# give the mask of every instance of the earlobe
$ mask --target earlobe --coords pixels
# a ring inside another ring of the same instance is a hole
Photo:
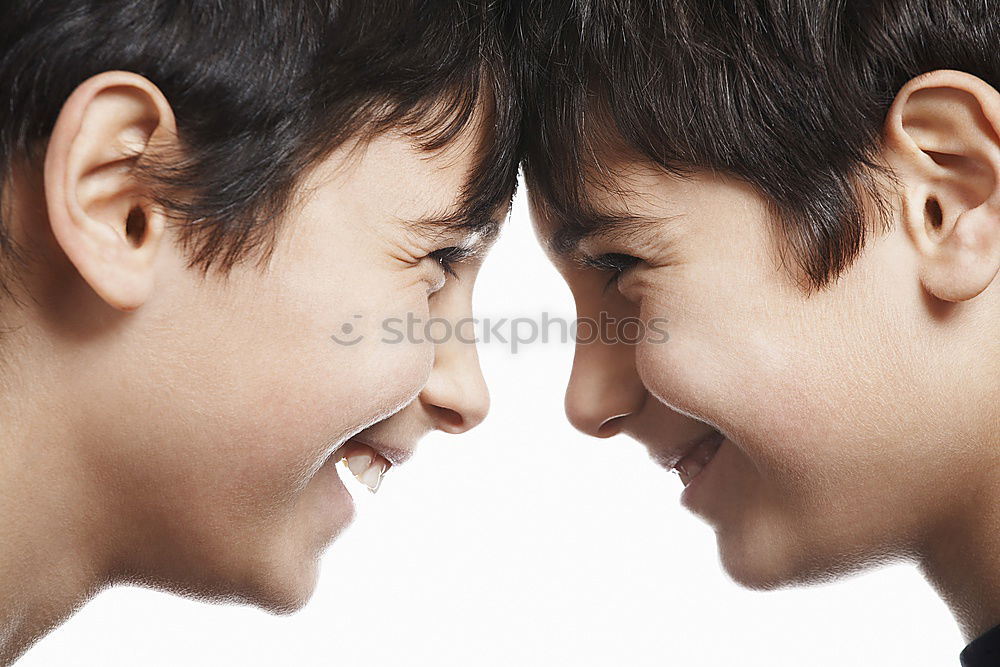
[[[1000,100],[1000,93],[984,81],[964,72],[941,70],[914,78],[901,89],[887,116],[884,137],[892,168],[902,188],[902,221],[919,257],[920,280],[926,290],[939,299],[947,301],[966,301],[980,294],[995,280],[1000,268]]]
[[[87,283],[106,302],[119,310],[135,310],[147,300],[153,288],[155,258],[167,225],[163,214],[154,206],[135,170],[135,164],[151,150],[152,144],[176,140],[173,112],[161,92],[145,78],[128,72],[105,72],[83,82],[67,100],[56,122],[48,144],[44,168],[45,195],[49,222],[57,243]]]

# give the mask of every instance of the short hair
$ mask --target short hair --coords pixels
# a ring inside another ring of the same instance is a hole
[[[261,261],[272,254],[277,225],[291,202],[293,187],[304,171],[350,139],[372,137],[388,129],[403,129],[428,151],[445,146],[469,124],[479,103],[487,109],[486,140],[462,196],[465,219],[455,224],[476,228],[509,202],[516,186],[519,109],[510,79],[509,40],[504,34],[511,18],[505,7],[490,0],[216,0],[7,0],[0,28],[0,184],[10,183],[14,163],[23,160],[38,162],[63,104],[77,86],[91,76],[108,70],[126,70],[145,76],[161,89],[175,112],[182,151],[174,160],[139,161],[136,172],[151,184],[155,202],[177,223],[192,266],[228,268],[257,249]],[[6,211],[0,213],[0,267],[20,254],[3,222]]]
[[[601,146],[613,145],[680,177],[701,170],[729,175],[753,186],[768,202],[785,245],[804,277],[806,290],[822,289],[836,279],[860,253],[874,221],[891,228],[885,185],[895,181],[876,159],[887,112],[898,91],[910,78],[935,69],[962,70],[1000,88],[1000,24],[995,3],[990,0],[554,0],[527,5],[520,22],[530,59],[525,68],[525,178],[533,195],[558,222],[563,240],[607,222],[607,216],[588,207],[584,189],[602,174]],[[872,195],[876,215],[866,214],[864,193]]]

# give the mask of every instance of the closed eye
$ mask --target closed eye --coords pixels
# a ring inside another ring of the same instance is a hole
[[[580,262],[585,266],[612,273],[611,277],[605,285],[604,289],[605,293],[612,285],[617,283],[626,271],[627,271],[643,260],[632,256],[620,253],[608,253],[593,257],[583,257]]]
[[[471,258],[478,254],[476,248],[466,248],[455,246],[440,249],[433,252],[428,255],[435,259],[442,267],[445,273],[454,277],[458,277],[454,266],[461,262]]]

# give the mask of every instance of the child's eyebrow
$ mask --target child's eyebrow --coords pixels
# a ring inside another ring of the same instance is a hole
[[[407,226],[418,234],[431,237],[447,237],[460,232],[474,238],[474,249],[483,249],[491,245],[499,235],[505,218],[501,209],[485,215],[481,212],[473,211],[471,207],[461,206],[450,212],[432,214],[416,219],[401,221]]]
[[[672,216],[668,218],[650,217],[633,214],[615,214],[590,212],[574,216],[574,221],[562,224],[551,237],[548,243],[551,250],[554,254],[565,259],[574,259],[577,255],[580,247],[584,242],[597,238],[616,238],[627,239],[631,234],[640,232],[680,216]]]

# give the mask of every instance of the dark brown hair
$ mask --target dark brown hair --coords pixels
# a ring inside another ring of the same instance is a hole
[[[962,69],[1000,88],[1000,22],[997,5],[989,0],[552,0],[527,4],[522,15],[526,111],[525,174],[529,188],[563,229],[559,237],[566,240],[608,220],[586,202],[585,185],[601,171],[602,148],[612,143],[680,177],[700,169],[728,174],[754,186],[771,205],[790,254],[804,275],[807,289],[821,288],[837,277],[861,251],[873,220],[864,211],[864,193],[871,195],[886,226],[885,175],[876,162],[885,116],[898,90],[912,77],[937,69]]]
[[[457,224],[474,227],[489,218],[512,197],[516,184],[519,111],[510,77],[509,16],[504,6],[488,0],[219,0],[10,0],[5,3],[0,30],[0,182],[9,186],[14,161],[39,161],[62,105],[75,88],[92,75],[109,70],[125,70],[144,75],[160,88],[174,109],[183,150],[176,160],[138,163],[138,171],[153,184],[154,199],[177,223],[195,266],[227,268],[257,249],[261,260],[269,256],[278,224],[303,171],[348,139],[371,136],[389,128],[406,129],[429,150],[446,145],[469,123],[478,102],[489,106],[488,139],[464,193],[464,214]],[[11,273],[19,255],[0,214],[0,266]]]

